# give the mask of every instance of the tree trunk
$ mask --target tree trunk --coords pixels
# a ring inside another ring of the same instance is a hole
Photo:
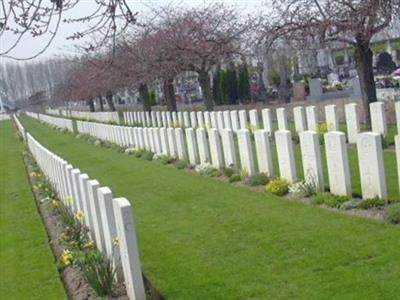
[[[175,94],[173,82],[173,79],[169,78],[163,81],[163,84],[164,94],[168,111],[177,111],[177,107]]]
[[[141,84],[139,87],[139,95],[142,102],[143,110],[146,111],[151,111],[151,109],[149,93],[147,84]]]
[[[90,112],[95,112],[95,108],[93,98],[91,98],[87,100],[87,103],[89,107]]]
[[[113,96],[112,91],[108,91],[106,94],[106,100],[109,107],[110,111],[116,111],[113,101]]]
[[[98,100],[100,109],[100,111],[104,111],[103,101],[102,100],[102,96],[98,96]]]
[[[369,44],[358,43],[355,52],[355,56],[357,71],[359,77],[362,96],[362,101],[365,114],[365,118],[368,129],[372,129],[371,128],[370,108],[369,104],[377,101],[375,81],[373,71],[373,53],[369,47]]]
[[[214,104],[212,96],[212,94],[208,72],[204,71],[200,71],[202,72],[199,72],[199,83],[202,89],[203,94],[204,98],[205,106],[207,111],[213,111],[214,109]]]

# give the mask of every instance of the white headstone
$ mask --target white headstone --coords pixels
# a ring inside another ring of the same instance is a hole
[[[184,124],[183,124],[186,128],[191,126],[190,121],[189,113],[186,111],[184,112],[183,113],[183,120]]]
[[[242,170],[244,171],[250,176],[255,174],[255,167],[253,155],[252,145],[250,137],[250,131],[246,129],[242,129],[237,132],[238,139],[239,151],[241,166]]]
[[[170,151],[169,147],[168,138],[167,130],[164,126],[163,128],[160,128],[160,139],[163,156],[164,155],[170,156]]]
[[[321,157],[320,150],[319,137],[317,133],[312,131],[305,131],[300,133],[299,132],[301,150],[302,156],[303,170],[305,182],[310,184],[314,184],[318,191],[324,191],[324,182]]]
[[[295,161],[294,157],[293,148],[293,144],[291,136],[291,132],[287,130],[279,130],[275,132],[275,139],[277,151],[278,160],[280,175],[280,177],[285,179],[291,182],[295,182],[297,178]]]
[[[221,132],[221,136],[223,151],[224,158],[225,162],[225,166],[230,167],[237,166],[237,161],[235,148],[233,132],[232,130],[227,128],[228,129],[223,129]]]
[[[357,106],[359,106],[355,103],[350,103],[345,105],[345,114],[347,130],[348,140],[349,143],[356,143],[357,141],[357,137],[360,131],[360,125],[358,111]]]
[[[397,101],[395,104],[395,111],[396,117],[397,129],[397,133],[400,134],[400,101]]]
[[[123,276],[129,300],[145,300],[146,296],[144,286],[139,255],[139,249],[137,241],[133,213],[133,209],[127,199],[123,198],[118,198],[113,200],[113,208],[115,216],[116,226],[116,230],[119,242],[119,247],[123,272]]]
[[[217,111],[216,114],[217,124],[217,128],[220,130],[224,129],[225,127],[223,116],[223,112],[221,111]]]
[[[300,106],[298,106],[293,109],[295,128],[296,132],[300,132],[308,130],[307,129],[306,120],[304,108]]]
[[[175,135],[176,143],[178,158],[181,160],[186,160],[187,158],[187,152],[185,140],[184,133],[182,128],[176,128],[175,131]]]
[[[245,110],[240,110],[239,113],[239,129],[246,129],[247,127],[247,111]]]
[[[375,103],[370,103],[371,123],[372,128],[372,132],[378,133],[385,137],[387,134],[387,126],[385,110],[384,102],[373,102]]]
[[[258,111],[255,109],[249,111],[250,124],[250,128],[252,132],[253,132],[261,127],[259,125]]]
[[[211,122],[210,113],[209,111],[205,111],[203,115],[204,117],[204,121],[205,127],[208,128],[206,129],[211,128]]]
[[[329,105],[325,106],[325,119],[327,124],[328,130],[329,131],[338,131],[340,130],[339,125],[339,117],[338,117],[336,105]]]
[[[210,121],[211,127],[209,128],[218,128],[218,125],[216,112],[212,111],[211,113],[210,111]]]
[[[170,157],[171,156],[176,158],[178,154],[176,142],[175,133],[175,129],[173,128],[167,128],[168,145],[170,153]]]
[[[267,108],[266,108],[262,110],[262,114],[263,126],[264,130],[267,130],[268,133],[271,134],[273,131],[272,118],[271,114],[271,110]]]
[[[198,111],[197,114],[198,127],[200,128],[204,128],[205,127],[204,116],[203,118],[203,113],[202,111]]]
[[[325,142],[325,146],[327,165],[329,182],[330,192],[333,194],[343,196],[351,196],[352,194],[351,179],[349,165],[346,142],[346,137],[344,133],[336,131],[332,131],[324,135]]]
[[[271,177],[273,176],[273,167],[271,150],[269,138],[269,133],[268,131],[264,129],[265,130],[258,130],[254,132],[256,151],[257,155],[258,167],[260,173],[264,173]]]
[[[197,165],[199,162],[199,155],[197,142],[194,129],[192,128],[188,128],[184,131],[186,132],[186,136],[187,146],[189,161],[191,165]]]
[[[395,136],[395,149],[396,155],[397,167],[397,171],[399,186],[399,194],[400,192],[400,134],[399,134]]]
[[[211,159],[211,163],[214,167],[219,169],[223,167],[224,166],[223,161],[222,150],[220,137],[218,129],[214,128],[212,128],[208,130],[209,140]]]
[[[202,128],[198,128],[196,131],[197,142],[199,151],[199,154],[200,164],[209,163],[211,162],[211,160],[208,142],[207,133],[206,129]]]
[[[318,125],[318,120],[317,111],[315,106],[309,106],[307,107],[306,108],[306,114],[308,130],[317,131]]]
[[[223,113],[223,117],[224,121],[225,129],[232,129],[232,124],[230,115],[230,111],[224,111]]]
[[[386,180],[385,175],[383,154],[381,137],[379,133],[371,132],[358,134],[357,147],[362,193],[363,199],[369,199],[377,197],[384,199],[387,197]]]
[[[277,119],[278,125],[278,130],[289,130],[287,118],[287,113],[285,108],[279,108],[277,109],[276,110]]]
[[[91,209],[92,215],[92,219],[94,226],[94,235],[96,243],[97,248],[101,251],[106,251],[106,246],[104,238],[103,226],[102,225],[100,208],[98,200],[98,194],[97,190],[101,187],[97,180],[89,180],[87,183],[88,195],[89,205]]]
[[[191,127],[192,128],[196,128],[198,127],[197,116],[196,118],[196,113],[195,111],[191,111],[190,113]]]
[[[235,110],[231,110],[233,111],[230,111],[231,123],[232,129],[234,132],[238,132],[236,131],[239,130],[239,125],[238,112]]]

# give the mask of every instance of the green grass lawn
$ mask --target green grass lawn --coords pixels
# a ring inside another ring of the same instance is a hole
[[[28,181],[23,162],[22,155],[23,145],[16,138],[14,127],[11,121],[0,121],[0,170],[1,174],[0,181],[0,299],[50,299],[67,299],[56,268],[55,260],[48,244],[47,236],[36,206]]]
[[[400,228],[395,226],[363,218],[353,217],[290,201],[264,193],[250,191],[246,188],[237,186],[154,162],[144,161],[78,140],[71,134],[62,134],[27,117],[21,120],[39,141],[87,173],[112,189],[116,197],[127,197],[134,204],[140,251],[144,272],[158,289],[169,299],[353,299],[398,299],[400,294]]]

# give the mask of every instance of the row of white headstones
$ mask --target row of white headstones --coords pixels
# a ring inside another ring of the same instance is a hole
[[[233,130],[228,128],[219,129],[215,128],[195,128],[151,127],[137,127],[112,125],[82,121],[77,121],[77,131],[100,139],[114,143],[122,147],[147,150],[159,155],[165,155],[189,161],[191,165],[203,165],[209,163],[214,167],[220,169],[226,167],[239,167],[250,176],[256,173],[256,162],[258,167],[258,171],[270,176],[274,176],[271,151],[270,133],[266,129],[255,130],[254,134],[256,158],[254,158],[250,131],[246,129]],[[357,135],[357,147],[363,199],[368,199],[376,197],[387,198],[387,191],[381,135],[373,132],[365,132]],[[334,194],[351,196],[352,192],[351,179],[345,134],[338,131],[330,131],[324,135],[330,192]],[[299,133],[304,177],[305,182],[314,184],[318,190],[323,190],[324,186],[319,136],[315,131],[307,130]],[[291,182],[297,181],[297,175],[292,138],[290,130],[281,129],[274,133],[279,165],[279,176]],[[400,135],[396,135],[396,153],[398,165],[398,173],[400,173]],[[235,137],[237,137],[238,149],[238,156],[236,152]]]
[[[73,132],[73,120],[64,118],[54,117],[49,115],[43,114],[38,113],[26,112],[27,115],[40,121],[45,122],[51,125],[55,126],[59,128],[66,129],[71,132]]]
[[[113,198],[112,191],[107,187],[101,187],[100,183],[78,169],[43,146],[27,132],[16,117],[14,117],[17,127],[26,142],[38,165],[53,186],[64,205],[74,214],[82,211],[85,216],[82,222],[89,228],[91,237],[96,243],[98,249],[113,261],[116,271],[117,280],[124,281],[129,299],[145,300],[145,293],[139,257],[133,213],[133,209],[130,202],[125,198]],[[118,241],[117,245],[113,245],[113,241]]]
[[[104,123],[110,122],[119,123],[119,113],[116,111],[112,112],[106,111],[108,112],[88,112],[84,111],[64,110],[52,109],[48,109],[47,108],[46,113],[54,115],[59,115],[67,117],[90,120],[101,122],[106,122]]]
[[[145,127],[177,127],[196,128],[201,127],[223,129],[231,129],[235,132],[240,129],[250,129],[254,130],[263,128],[272,134],[273,130],[272,109],[265,108],[261,112],[262,126],[261,124],[258,111],[255,109],[249,111],[243,110],[219,111],[215,112],[191,111],[179,112],[155,111],[149,112],[137,111],[123,112],[124,122],[128,125],[141,125]],[[318,128],[318,112],[316,106],[309,106],[305,107],[300,106],[293,108],[293,113],[296,133],[308,130],[316,131]],[[345,106],[345,117],[349,143],[356,143],[358,134],[360,133],[360,122],[359,111],[356,103],[350,103]],[[388,130],[384,102],[376,102],[370,104],[372,132],[379,133],[386,137]],[[339,118],[336,105],[325,105],[325,119],[329,131],[340,131]],[[289,130],[287,111],[286,108],[278,108],[276,111],[276,117],[278,125],[278,130]],[[400,132],[400,101],[395,104],[398,132]]]

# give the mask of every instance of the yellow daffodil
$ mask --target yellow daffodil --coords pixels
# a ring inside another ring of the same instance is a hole
[[[53,208],[58,208],[59,206],[59,202],[55,200],[52,200],[52,203],[51,201]]]
[[[95,245],[95,244],[93,240],[89,240],[86,244],[85,242],[84,248],[89,249],[94,249]]]
[[[66,267],[72,264],[73,259],[73,255],[72,254],[68,249],[64,249],[64,250],[61,256],[61,264],[65,267]]]
[[[75,216],[77,220],[81,221],[84,220],[85,216],[85,213],[82,211],[78,211]]]

